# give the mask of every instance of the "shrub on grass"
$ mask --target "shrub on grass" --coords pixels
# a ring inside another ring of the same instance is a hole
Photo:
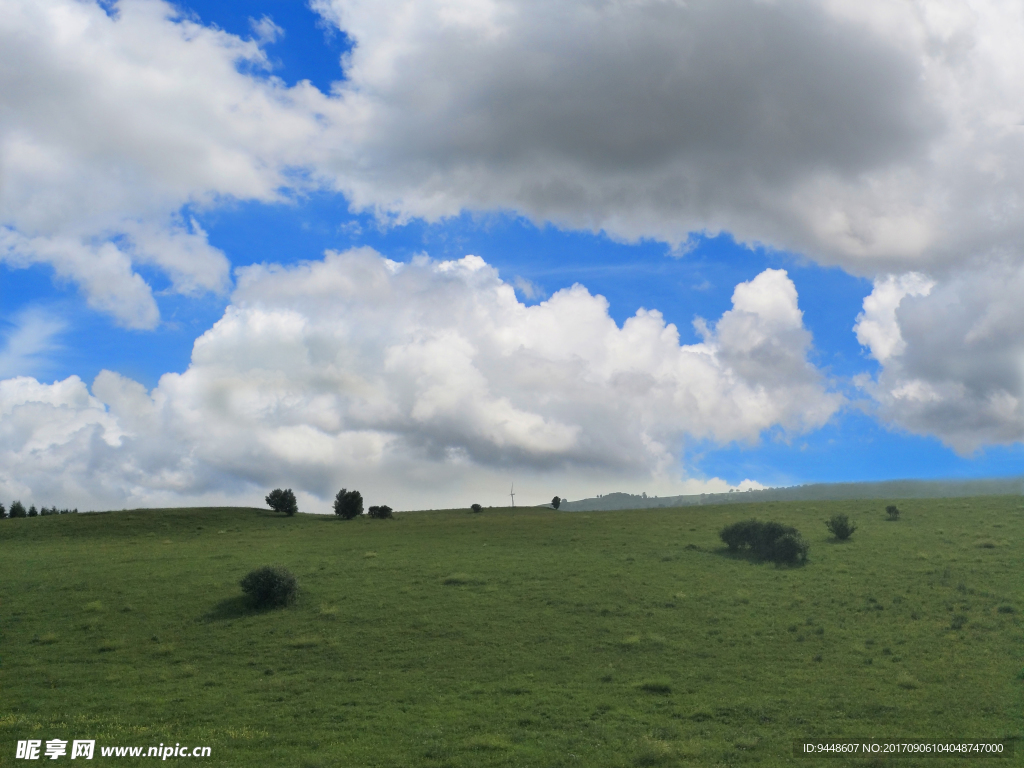
[[[856,529],[856,525],[851,522],[846,514],[835,514],[825,524],[828,529],[834,536],[837,540],[844,541],[850,538],[850,537]]]
[[[9,511],[9,518],[23,518],[27,516],[27,513],[23,505],[20,501],[13,501]]]
[[[886,505],[886,511],[888,518],[888,520],[893,521],[898,520],[901,514],[899,508],[895,505]]]
[[[263,566],[252,571],[243,578],[240,583],[241,588],[249,597],[253,605],[260,608],[288,605],[294,598],[297,591],[297,583],[295,577],[286,569],[274,566]]]
[[[809,546],[796,529],[776,522],[762,522],[755,519],[735,523],[722,529],[719,536],[731,551],[748,550],[758,559],[787,564],[797,564],[807,561]]]
[[[360,492],[355,490],[349,491],[344,488],[337,493],[334,503],[334,513],[340,517],[347,520],[352,519],[363,514],[363,500]]]
[[[277,512],[292,516],[298,512],[295,495],[291,489],[275,489],[264,499],[270,508]]]
[[[771,553],[770,559],[775,562],[790,564],[795,564],[806,562],[809,550],[809,544],[797,533],[785,533],[774,541]]]
[[[376,519],[393,519],[393,509],[386,505],[379,506],[370,506],[368,510],[369,517]]]
[[[754,519],[741,521],[725,527],[720,533],[720,537],[731,551],[736,551],[743,547],[753,547],[758,537],[758,532],[762,524]]]
[[[471,505],[471,509],[473,513],[478,513],[482,512],[482,507],[479,503],[475,503]]]

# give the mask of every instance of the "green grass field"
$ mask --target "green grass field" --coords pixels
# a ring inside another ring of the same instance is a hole
[[[407,513],[392,521],[339,519],[244,509],[155,510],[0,521],[0,765],[38,764],[14,758],[19,739],[95,739],[98,745],[209,745],[211,758],[167,762],[225,766],[440,766],[857,765],[1004,765],[1022,762],[1024,726],[1024,502],[1018,497],[901,501],[902,520],[887,522],[883,502],[783,503],[601,513],[565,513],[533,509]],[[1008,760],[903,760],[793,759],[793,742],[845,738],[1015,739],[1016,757]],[[783,569],[727,555],[716,536],[722,525],[754,516],[796,526],[811,543],[809,564]],[[239,580],[264,563],[286,566],[299,578],[300,598],[287,608],[254,613],[242,598]],[[832,542],[822,521],[837,511],[847,513],[860,527],[846,543]],[[90,764],[151,765],[154,759],[101,758]]]

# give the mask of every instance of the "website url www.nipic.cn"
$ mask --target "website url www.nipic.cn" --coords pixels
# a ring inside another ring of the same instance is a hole
[[[196,747],[182,746],[179,742],[172,746],[163,744],[147,747],[123,746],[101,746],[97,749],[95,740],[71,740],[51,739],[49,740],[23,740],[17,742],[16,759],[36,760],[41,759],[56,760],[65,756],[72,760],[80,758],[90,760],[98,754],[102,757],[152,757],[164,760],[171,758],[179,758],[210,757],[211,747]]]

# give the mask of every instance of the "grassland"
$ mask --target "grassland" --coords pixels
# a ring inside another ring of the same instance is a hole
[[[0,765],[30,764],[13,758],[17,739],[85,738],[109,745],[210,745],[211,758],[168,762],[224,766],[440,766],[867,765],[867,760],[793,760],[793,740],[900,737],[1018,739],[1014,760],[891,760],[884,765],[1017,764],[1024,755],[1024,630],[1024,510],[1020,496],[902,501],[903,519],[888,523],[881,502],[786,503],[623,512],[565,513],[530,509],[409,513],[390,521],[277,516],[267,511],[228,509],[155,510],[0,521]],[[806,568],[779,568],[728,556],[716,536],[724,524],[756,515],[798,527],[812,545]],[[244,602],[237,582],[251,569],[262,564],[284,565],[298,576],[301,597],[289,608],[254,613]],[[831,542],[822,520],[844,512],[860,527],[848,543]],[[94,764],[151,764],[153,759],[100,758]]]

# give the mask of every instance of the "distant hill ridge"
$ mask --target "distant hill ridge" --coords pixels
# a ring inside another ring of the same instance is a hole
[[[812,501],[960,497],[995,495],[1019,495],[1024,493],[1024,476],[1017,477],[969,480],[899,480],[864,483],[825,483],[738,492],[657,497],[618,492],[576,501],[562,501],[559,509],[569,511],[590,511],[766,502],[775,501]]]

